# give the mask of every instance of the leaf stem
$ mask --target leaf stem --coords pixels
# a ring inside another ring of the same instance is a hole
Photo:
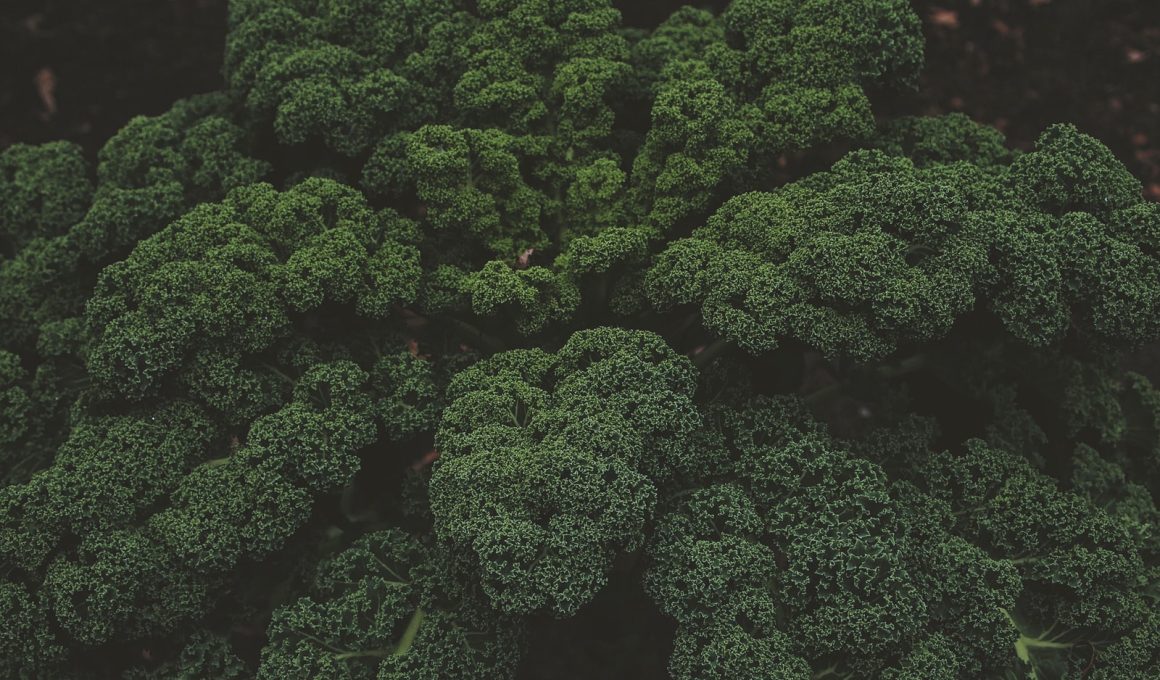
[[[419,630],[425,617],[425,611],[421,608],[417,608],[411,618],[393,653],[394,656],[402,656],[409,650],[417,636]]]

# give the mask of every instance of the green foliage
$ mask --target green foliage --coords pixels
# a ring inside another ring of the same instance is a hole
[[[248,1],[233,3],[226,71],[231,91],[258,125],[269,126],[280,142],[302,150],[300,162],[307,173],[342,166],[374,197],[415,201],[427,258],[471,272],[487,266],[486,280],[537,252],[546,265],[578,239],[609,229],[642,229],[640,239],[655,238],[678,223],[703,216],[730,191],[759,180],[778,154],[832,140],[870,136],[873,120],[862,86],[910,84],[921,60],[917,21],[904,4],[893,0],[859,0],[832,14],[825,3],[736,2],[720,17],[686,7],[650,35],[629,41],[609,0],[389,3]],[[550,319],[540,318],[524,304],[504,305],[487,296],[487,282],[459,286],[470,301],[456,313],[486,319],[514,317],[526,335],[571,318],[581,309],[570,298],[617,296],[625,313],[641,307],[610,291],[630,274],[616,271],[596,283],[568,270],[537,275],[540,285],[553,278]],[[443,291],[442,277],[424,282]],[[307,152],[319,145],[336,156]]]
[[[975,122],[960,112],[943,116],[931,117],[904,117],[886,121],[880,130],[874,145],[892,156],[908,157],[919,167],[960,162],[969,162],[984,166],[1007,165],[1012,158],[1012,152],[1006,147],[1004,137],[998,130]]]
[[[873,119],[863,85],[905,86],[913,82],[922,60],[916,18],[905,3],[892,0],[861,0],[846,3],[770,0],[735,0],[718,19],[687,8],[676,13],[640,50],[651,72],[657,72],[650,130],[632,168],[638,209],[649,225],[664,231],[704,216],[723,198],[722,191],[738,193],[759,180],[779,154],[840,139],[868,137],[873,130]],[[681,35],[681,48],[673,47],[674,35]]]
[[[89,358],[89,369],[96,383],[118,396],[136,400],[152,395],[195,350],[203,363],[234,362],[241,356],[262,352],[291,334],[292,314],[312,311],[326,304],[352,307],[357,314],[372,318],[387,316],[395,304],[413,301],[418,273],[417,252],[395,239],[396,212],[371,210],[357,191],[329,180],[311,179],[283,193],[264,183],[237,189],[222,204],[201,204],[153,238],[143,241],[130,257],[105,269],[86,311],[96,340]],[[230,378],[228,368],[219,376],[211,364],[210,375],[190,376],[187,380],[216,382]],[[261,401],[263,386],[252,379],[241,386]]]
[[[554,356],[532,349],[498,354],[457,375],[450,388],[454,399],[446,410],[435,440],[441,454],[429,485],[430,500],[437,536],[478,564],[482,588],[501,611],[522,614],[545,610],[559,617],[574,615],[604,584],[616,553],[638,549],[657,500],[656,483],[666,481],[681,454],[680,441],[700,424],[691,396],[696,383],[690,362],[669,349],[657,335],[603,327],[576,333]]]
[[[377,678],[386,680],[456,678],[485,680],[511,678],[519,657],[520,627],[504,618],[480,621],[477,602],[462,598],[445,555],[395,528],[363,535],[354,544],[318,567],[310,594],[275,611],[269,628],[270,643],[263,652],[258,678]]]
[[[270,169],[267,163],[249,157],[245,149],[250,145],[242,129],[228,118],[225,97],[214,94],[183,100],[161,116],[135,118],[100,150],[95,189],[78,149],[53,143],[35,150],[19,146],[4,152],[4,180],[4,210],[14,212],[0,223],[0,243],[11,241],[20,246],[0,271],[0,320],[4,321],[0,343],[26,345],[35,334],[37,325],[81,315],[99,269],[127,254],[140,240],[156,232],[195,203],[220,199],[229,189],[259,180]],[[34,176],[55,187],[50,197],[30,195],[28,183]],[[39,205],[40,215],[20,214]]]
[[[79,147],[66,142],[55,142],[39,146],[15,145],[4,150],[0,157],[0,252],[7,257],[22,248],[34,239],[56,236],[64,232],[83,216],[88,207],[92,191],[92,183],[88,176],[87,165]]]
[[[0,675],[6,678],[486,680],[668,676],[681,680],[1013,678],[1160,678],[1160,394],[1145,375],[1124,370],[1131,349],[1160,340],[1160,212],[1107,147],[1068,124],[1049,127],[1031,152],[1009,151],[1000,133],[961,116],[880,119],[872,94],[915,85],[922,58],[918,19],[903,0],[734,0],[718,12],[685,6],[654,26],[625,28],[611,0],[232,0],[223,91],[182,100],[160,116],[135,118],[100,150],[95,168],[71,144],[16,145],[0,153],[0,619]]]
[[[1012,336],[1034,347],[1046,347],[1070,338],[1097,347],[1136,346],[1155,336],[1160,302],[1160,269],[1147,237],[1124,224],[1152,221],[1157,206],[1141,201],[1138,184],[1100,143],[1066,125],[1045,131],[1036,150],[1006,165],[996,164],[994,150],[974,139],[975,128],[954,117],[899,130],[906,142],[886,143],[919,154],[921,164],[875,151],[854,151],[830,169],[770,192],[746,193],[726,201],[690,239],[676,241],[660,254],[645,280],[651,301],[665,309],[686,304],[698,309],[706,327],[753,353],[770,351],[791,338],[832,356],[867,361],[885,358],[902,346],[942,339],[966,313],[985,306]],[[979,160],[955,158],[960,153],[979,153]],[[1098,200],[1089,194],[1095,184],[1104,187]],[[1068,178],[1082,166],[1085,178]],[[924,139],[906,139],[922,132]]]

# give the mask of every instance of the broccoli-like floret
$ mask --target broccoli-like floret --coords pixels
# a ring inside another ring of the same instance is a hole
[[[1012,608],[1002,609],[1011,629],[1019,633],[1013,647],[1020,662],[1035,673],[1048,674],[1070,668],[1074,672],[1089,665],[1093,652],[1118,642],[1148,620],[1150,610],[1149,577],[1144,557],[1146,548],[1136,517],[1106,511],[1084,496],[1064,491],[1050,478],[1036,471],[1022,458],[973,439],[959,456],[949,452],[933,456],[915,470],[915,481],[933,497],[949,504],[953,520],[952,531],[996,558],[1016,566],[1023,586]]]
[[[318,309],[324,304],[351,305],[359,316],[377,318],[389,315],[395,304],[413,301],[419,273],[415,249],[392,238],[396,215],[391,211],[374,212],[357,191],[329,180],[311,179],[281,194],[266,184],[251,185],[232,192],[224,203],[201,205],[153,237],[142,242],[129,258],[105,269],[88,307],[88,318],[96,339],[87,363],[94,382],[112,394],[136,400],[156,393],[170,375],[182,369],[190,352],[210,353],[209,361],[234,360],[237,354],[255,355],[290,335],[293,315]]]
[[[903,560],[907,545],[901,537],[901,519],[891,510],[884,474],[873,464],[853,458],[823,442],[812,442],[807,439],[778,449],[752,449],[742,463],[742,476],[749,484],[756,508],[764,520],[764,532],[786,563],[776,576],[773,596],[778,605],[792,612],[789,624],[804,655],[811,660],[858,650],[869,657],[914,638],[926,613],[921,597]],[[835,525],[828,518],[840,518]]]
[[[752,611],[743,606],[738,609],[736,621],[712,624],[706,627],[695,626],[678,628],[668,669],[673,680],[807,680],[815,676],[806,662],[792,653],[789,638],[777,628],[778,612],[771,607],[755,607]]]
[[[897,667],[886,669],[881,676],[884,680],[920,680],[937,677],[955,678],[967,676],[969,666],[953,640],[939,633],[935,633],[917,644],[905,657]]]
[[[78,423],[57,451],[53,466],[34,474],[25,484],[4,489],[20,510],[10,509],[0,526],[0,559],[31,570],[39,567],[48,554],[45,549],[68,536],[82,537],[91,532],[126,527],[138,520],[158,502],[176,489],[185,474],[200,461],[218,432],[198,408],[179,403],[131,415],[101,417]]]
[[[0,631],[0,668],[7,677],[18,678],[53,677],[62,672],[67,656],[67,650],[58,643],[52,631],[52,615],[45,601],[19,583],[0,580],[0,614],[6,623]]]
[[[1078,444],[1073,457],[1074,463],[1071,480],[1072,490],[1121,520],[1140,543],[1146,559],[1160,559],[1160,510],[1156,506],[1147,486],[1129,480],[1122,466],[1111,460],[1089,445]]]
[[[1021,616],[1094,617],[1069,624],[1082,632],[1102,626],[1109,636],[1089,639],[1097,646],[1119,639],[1110,612],[1131,618],[1143,612],[1144,564],[1122,522],[1100,514],[1082,498],[1057,490],[1019,458],[976,442],[967,447],[997,468],[938,472],[940,466],[968,460],[930,452],[930,425],[916,420],[869,439],[850,442],[848,451],[790,401],[757,400],[742,408],[724,409],[713,419],[736,463],[717,483],[678,494],[648,543],[652,560],[644,583],[660,608],[680,624],[670,667],[675,677],[714,677],[726,667],[743,677],[813,676],[917,678],[933,667],[954,677],[996,677],[1028,667],[1036,655],[1067,649],[1079,654],[1082,642],[1047,635]],[[970,529],[982,510],[965,509],[949,496],[943,484],[980,484],[981,494],[1000,485],[1028,484],[1001,490],[1003,511],[996,509],[994,529]],[[995,547],[997,531],[1010,538],[1049,542],[1061,554],[1031,558]],[[1079,526],[1070,534],[1047,517],[1073,517]],[[1079,590],[1071,603],[1050,599],[1068,588]],[[888,470],[899,476],[912,476],[917,483],[887,478]],[[882,460],[885,467],[860,456],[864,451]],[[1100,549],[1087,544],[1106,540]],[[994,484],[981,478],[996,474]]]
[[[891,155],[911,158],[919,168],[958,162],[967,162],[985,167],[1009,165],[1014,153],[1008,149],[1003,134],[997,129],[974,121],[962,113],[952,113],[943,116],[905,117],[889,120],[883,125],[873,145]]]
[[[1156,677],[1160,670],[1160,617],[1153,610],[1146,621],[1123,638],[1103,649],[1098,656],[1098,662],[1092,669],[1090,676],[1093,680],[1112,680],[1116,678],[1136,677],[1147,678]]]
[[[8,474],[19,466],[19,461],[15,459],[13,445],[23,439],[27,433],[33,402],[25,385],[27,378],[27,372],[23,367],[20,357],[10,352],[0,350],[0,452],[4,452],[0,458],[3,462],[3,469]]]
[[[259,121],[271,123],[281,143],[300,146],[318,142],[353,161],[334,159],[332,167],[362,166],[362,184],[369,194],[412,206],[425,236],[424,258],[470,271],[516,262],[542,252],[549,260],[567,251],[573,239],[595,236],[607,229],[639,229],[645,242],[684,218],[710,212],[731,180],[743,180],[780,152],[831,138],[868,135],[871,119],[862,84],[910,82],[920,60],[916,17],[898,0],[860,0],[835,15],[808,3],[735,2],[720,18],[692,9],[681,10],[653,36],[631,44],[619,27],[620,15],[607,0],[524,1],[477,5],[443,1],[418,6],[399,1],[373,7],[357,3],[279,3],[251,0],[233,7],[226,71],[232,90]],[[525,304],[504,304],[489,295],[488,276],[470,278],[458,290],[471,302],[454,313],[513,320],[524,335],[572,318],[577,311],[575,284],[587,270],[542,273],[533,288],[551,288],[548,305],[558,308],[544,318]],[[641,308],[636,272],[615,271],[588,281],[595,304],[626,314]],[[444,298],[444,279],[426,279],[424,301]],[[651,108],[651,123],[642,122],[632,108]],[[764,13],[784,15],[781,20],[751,19]],[[447,312],[444,303],[426,312]],[[559,263],[565,268],[583,254]]]
[[[242,436],[208,410],[183,402],[120,416],[83,416],[57,454],[53,465],[24,483],[0,489],[5,521],[0,527],[0,566],[32,582],[44,577],[38,593],[51,599],[54,615],[71,644],[94,647],[126,640],[170,635],[207,614],[212,602],[222,597],[223,582],[232,571],[275,555],[309,521],[319,498],[348,486],[360,468],[364,452],[377,441],[405,439],[434,424],[429,410],[442,402],[433,374],[421,358],[386,354],[372,375],[350,360],[318,362],[316,352],[302,347],[298,358],[283,356],[291,373],[269,369],[293,383],[281,407],[255,419]],[[435,404],[412,403],[420,394],[433,396]]]
[[[922,62],[918,20],[906,3],[893,0],[863,0],[841,3],[734,0],[716,21],[698,11],[682,10],[637,47],[647,81],[656,89],[649,131],[633,166],[634,201],[646,224],[663,232],[704,216],[723,198],[723,190],[745,191],[781,153],[843,138],[868,137],[874,125],[863,85],[904,85],[912,83]],[[672,45],[674,35],[682,36],[682,47]]]
[[[993,556],[979,546],[953,533],[955,514],[945,501],[931,497],[905,481],[896,481],[890,490],[894,503],[907,527],[909,550],[905,558],[930,616],[925,636],[889,670],[884,671],[885,677],[914,677],[919,669],[941,659],[961,677],[989,677],[1000,674],[1014,663],[1014,652],[1019,633],[1011,627],[1005,613],[1014,608],[1023,588],[1017,567],[1009,561]],[[908,466],[920,459],[916,451]]]
[[[380,355],[369,370],[368,384],[371,388],[373,403],[371,407],[388,440],[400,440],[434,430],[442,410],[443,400],[439,385],[441,381],[430,361],[422,359],[409,352]]]
[[[458,129],[445,125],[428,125],[405,137],[406,173],[414,183],[417,196],[425,204],[427,221],[431,228],[459,234],[470,234],[500,256],[514,257],[527,248],[542,248],[548,244],[539,224],[546,209],[544,195],[529,187],[521,175],[517,138],[497,129]]]
[[[197,468],[186,477],[172,498],[172,505],[149,519],[150,530],[189,568],[210,573],[227,570],[244,558],[261,558],[280,546],[309,517],[310,499],[306,492],[272,470],[231,462],[219,465],[207,464]]]
[[[1116,210],[1125,209],[1141,202],[1141,185],[1107,147],[1091,136],[1082,133],[1073,125],[1059,124],[1047,128],[1036,142],[1035,150],[1014,160],[1011,172],[1016,187],[1034,208],[1056,215],[1064,215],[1070,212],[1086,212],[1100,217]]]
[[[726,39],[724,23],[710,11],[686,4],[676,10],[660,24],[632,45],[631,56],[635,75],[639,81],[639,86],[650,95],[655,95],[657,87],[664,82],[663,74],[665,66],[672,63],[697,59],[715,44],[724,43]]]
[[[362,172],[364,185],[374,195],[399,196],[414,191],[427,208],[431,228],[470,233],[506,258],[543,245],[566,230],[587,229],[590,215],[567,210],[613,195],[625,180],[612,139],[616,121],[613,103],[630,81],[627,41],[617,33],[619,14],[607,0],[579,0],[562,3],[525,2],[465,4],[446,0],[428,3],[303,3],[296,6],[253,0],[233,6],[225,69],[232,89],[258,119],[270,121],[279,140],[292,145],[318,141],[342,155],[355,156],[374,149]]]
[[[1073,336],[1097,348],[1136,346],[1157,336],[1160,301],[1160,262],[1145,240],[1149,230],[1127,227],[1143,220],[1140,199],[1123,196],[1103,207],[1083,201],[1067,208],[1092,210],[1062,214],[1041,202],[1021,177],[1036,163],[1062,163],[1094,168],[1120,179],[1126,172],[1104,148],[1099,164],[1088,160],[1098,142],[1070,128],[1053,128],[1043,134],[1041,148],[980,176],[969,162],[933,163],[925,167],[875,151],[853,152],[826,173],[819,173],[772,192],[744,193],[729,200],[689,239],[677,240],[658,256],[646,279],[648,294],[657,307],[696,306],[706,328],[756,354],[771,351],[786,339],[796,339],[832,357],[842,356],[861,361],[881,359],[902,346],[942,339],[966,313],[985,302],[1009,333],[1032,346],[1043,347]],[[986,179],[1001,172],[999,182]]]
[[[89,209],[93,188],[89,168],[79,147],[60,141],[39,146],[17,145],[0,152],[0,343],[12,349],[34,344],[37,323],[43,320],[40,310],[57,311],[62,302],[46,300],[47,291],[74,304],[80,295],[70,295],[76,286],[60,275],[73,272],[76,254],[71,252],[65,237]],[[45,285],[45,279],[65,284],[60,286]]]
[[[368,375],[353,362],[335,362],[312,367],[296,382],[294,400],[276,412],[263,416],[252,423],[244,446],[236,452],[233,460],[271,470],[295,483],[316,491],[329,491],[345,486],[360,466],[357,452],[375,442],[378,434],[372,414],[372,397],[364,388]]]
[[[241,128],[229,118],[227,98],[220,94],[208,94],[177,102],[168,112],[156,117],[137,117],[100,149],[95,192],[75,150],[54,152],[54,178],[67,168],[73,179],[53,180],[66,183],[52,200],[42,201],[42,211],[54,211],[53,221],[68,220],[28,241],[0,270],[0,342],[11,348],[34,345],[42,325],[82,315],[100,268],[128,254],[137,241],[155,233],[199,201],[219,200],[232,188],[258,180],[270,171],[268,165],[247,155],[252,144]],[[15,210],[30,199],[14,196],[1,202]],[[58,199],[72,206],[63,212],[56,205]],[[0,228],[0,243],[6,240]]]
[[[649,548],[655,564],[646,575],[646,588],[662,610],[680,622],[669,668],[675,678],[744,677],[810,677],[808,663],[794,654],[792,644],[779,624],[782,614],[764,586],[778,578],[778,554],[761,541],[764,523],[758,509],[739,486],[725,484],[695,491],[682,505],[680,511],[662,517]]]
[[[503,262],[493,261],[488,263],[478,272],[468,275],[461,284],[461,290],[470,296],[472,311],[481,316],[499,315],[500,310],[510,308],[518,329],[523,333],[530,334],[543,330],[551,323],[569,319],[580,303],[580,293],[574,282],[567,277],[544,267],[532,267],[525,269],[515,269]]]
[[[34,477],[27,486],[45,501],[36,520],[43,525],[57,524],[79,535],[88,530],[119,527],[137,518],[139,513],[173,490],[181,478],[202,455],[218,432],[198,409],[184,404],[176,404],[159,410],[131,416],[113,416],[79,424],[57,451],[53,466]],[[149,453],[147,464],[142,458],[143,451]]]
[[[267,0],[245,0],[231,4],[225,64],[226,81],[252,116],[269,122],[282,143],[297,144],[319,139],[339,153],[354,156],[394,129],[404,128],[434,114],[437,105],[448,100],[450,86],[462,71],[462,45],[475,21],[456,11],[457,3],[447,0],[419,3],[397,0],[386,2],[311,2],[289,3]]]
[[[649,546],[654,563],[646,577],[646,586],[663,611],[676,618],[682,629],[672,665],[681,666],[714,650],[739,654],[725,664],[741,669],[752,654],[757,656],[756,668],[798,668],[785,677],[809,677],[810,667],[820,672],[831,663],[862,672],[877,673],[892,654],[916,641],[930,615],[917,579],[905,557],[911,552],[903,513],[893,507],[885,474],[873,463],[847,455],[820,433],[743,447],[733,481],[693,492],[662,520]],[[731,630],[729,646],[702,633],[722,626]],[[706,646],[697,652],[686,647],[695,640]]]
[[[0,258],[10,257],[34,239],[55,237],[67,232],[88,210],[93,188],[88,166],[79,146],[66,142],[52,142],[40,146],[14,145],[0,153]]]
[[[946,333],[956,317],[971,308],[976,281],[988,272],[987,249],[970,230],[953,227],[968,215],[964,194],[945,183],[929,180],[906,159],[891,159],[874,152],[860,152],[837,164],[829,175],[814,176],[774,193],[747,193],[728,200],[692,239],[677,241],[658,257],[646,280],[650,297],[661,308],[691,304],[700,306],[704,325],[753,352],[765,352],[778,346],[779,341],[792,336],[830,355],[848,355],[864,360],[884,356],[900,343],[936,338]]]
[[[130,639],[174,631],[177,626],[204,614],[208,608],[212,583],[180,568],[178,561],[159,544],[144,533],[132,529],[90,533],[83,538],[73,558],[59,557],[48,568],[41,592],[52,608],[54,619],[70,638],[85,646],[95,646],[115,638]]]
[[[699,427],[699,418],[690,398],[696,386],[691,364],[651,333],[604,328],[578,332],[554,355],[535,350],[507,352],[485,360],[457,376],[449,391],[454,398],[443,415],[436,442],[441,455],[430,483],[431,506],[439,539],[478,563],[482,586],[499,609],[515,613],[547,611],[561,617],[573,614],[603,586],[616,554],[639,546],[658,495],[654,480],[664,482],[682,453],[682,439]]]

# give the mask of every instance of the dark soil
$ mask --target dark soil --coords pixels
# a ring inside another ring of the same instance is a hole
[[[1160,201],[1160,3],[1153,0],[912,0],[924,23],[927,65],[918,93],[878,104],[879,114],[911,113],[930,114],[960,111],[1003,130],[1014,147],[1030,148],[1040,132],[1052,122],[1070,122],[1106,143],[1144,184],[1147,197]]]
[[[220,88],[227,0],[0,0],[0,149],[17,142],[37,143],[57,139],[75,140],[92,153],[133,116],[163,113],[178,98]]]

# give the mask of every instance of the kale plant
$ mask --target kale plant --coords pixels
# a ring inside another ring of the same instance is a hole
[[[1160,207],[1141,198],[1141,185],[1100,141],[1065,123],[1045,129],[1033,151],[1009,150],[1001,133],[959,115],[878,120],[872,103],[880,92],[914,87],[923,62],[919,21],[904,0],[734,0],[720,11],[684,6],[653,27],[626,27],[611,0],[231,0],[223,89],[130,122],[101,149],[95,165],[73,144],[14,145],[0,153],[0,610],[0,673],[4,678],[486,680],[553,678],[795,679],[1160,678],[1160,390],[1123,366],[1127,353],[1160,339]]]

